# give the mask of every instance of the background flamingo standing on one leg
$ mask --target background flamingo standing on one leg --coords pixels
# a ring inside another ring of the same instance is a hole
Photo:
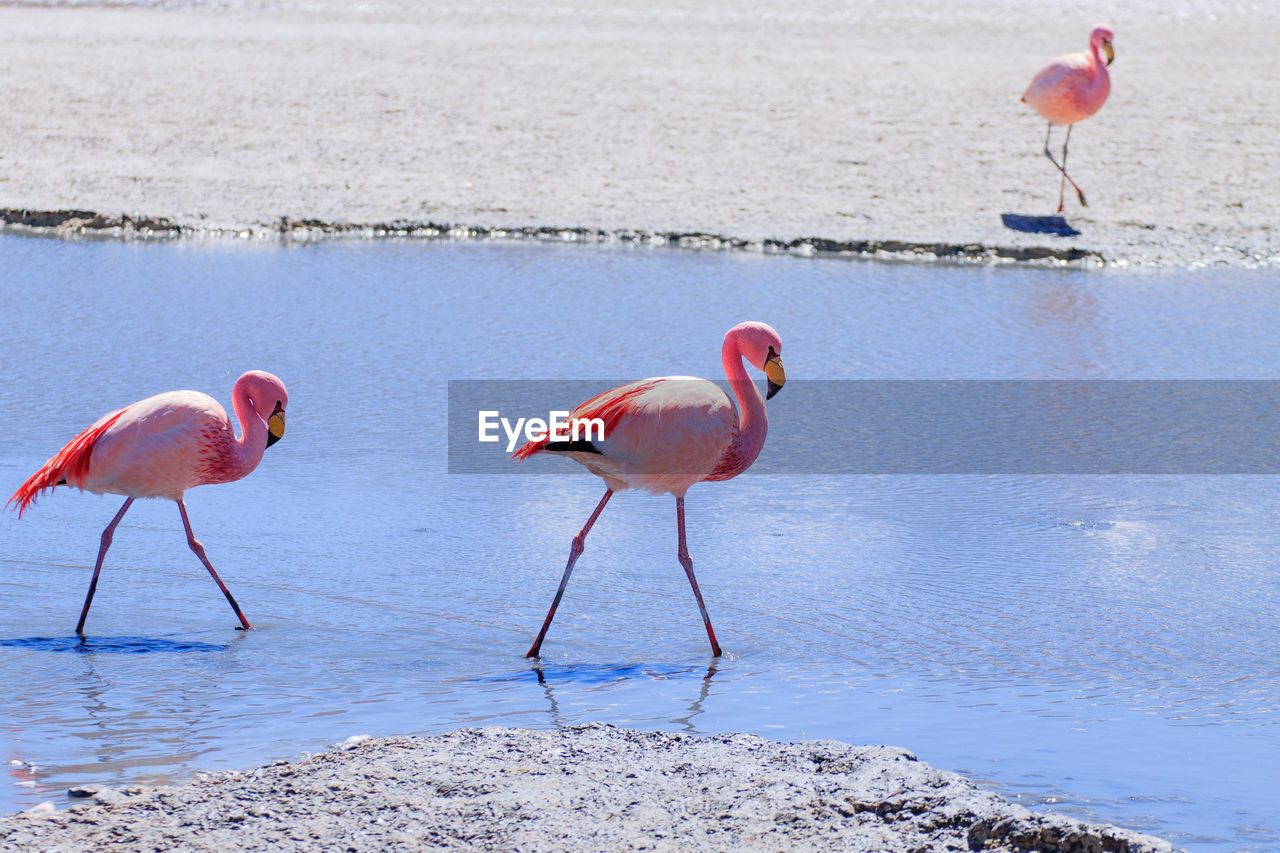
[[[17,506],[20,517],[42,492],[66,483],[87,491],[125,495],[127,499],[103,533],[94,572],[75,632],[82,633],[104,559],[115,529],[134,500],[141,497],[163,497],[177,502],[190,547],[214,578],[246,630],[251,627],[194,536],[183,500],[184,491],[194,486],[238,480],[256,469],[266,448],[283,436],[288,392],[276,376],[259,370],[244,373],[233,386],[233,405],[242,430],[238,440],[225,411],[216,400],[200,392],[185,390],[158,394],[107,415],[72,440],[19,488],[7,504]]]
[[[1069,181],[1077,193],[1081,206],[1087,206],[1083,192],[1066,172],[1067,152],[1072,124],[1094,114],[1107,99],[1110,89],[1109,66],[1114,59],[1112,43],[1114,35],[1109,25],[1099,24],[1090,33],[1090,51],[1068,54],[1057,58],[1038,72],[1022,96],[1023,100],[1049,121],[1044,153],[1061,173],[1058,213],[1063,213],[1065,184]],[[1052,128],[1055,124],[1068,126],[1060,165],[1053,157],[1049,145]],[[1105,64],[1101,60],[1100,51],[1106,55]]]
[[[566,569],[544,622],[526,657],[537,656],[590,530],[614,492],[632,487],[657,494],[670,493],[676,497],[678,557],[691,584],[715,657],[721,654],[694,572],[685,534],[684,494],[696,482],[730,479],[748,469],[764,446],[768,424],[764,402],[785,384],[779,335],[767,324],[746,321],[730,329],[723,340],[722,361],[739,410],[718,385],[703,379],[680,376],[647,379],[620,386],[586,401],[569,414],[570,420],[600,418],[605,424],[604,439],[568,441],[543,440],[527,443],[513,455],[519,460],[540,452],[562,453],[604,479],[607,491],[572,543]],[[764,400],[742,364],[743,357],[768,377],[768,392]]]

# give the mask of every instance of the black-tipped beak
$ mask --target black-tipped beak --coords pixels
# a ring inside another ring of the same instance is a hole
[[[768,380],[767,385],[766,400],[771,399],[785,384],[785,373],[781,359],[776,355],[772,355],[765,361],[764,370]]]
[[[285,412],[281,403],[278,401],[273,412],[267,421],[268,432],[266,446],[269,448],[283,437],[285,429]]]
[[[1106,65],[1109,66],[1113,63],[1115,56],[1113,46],[1110,41],[1104,41],[1102,45],[1106,58]]]

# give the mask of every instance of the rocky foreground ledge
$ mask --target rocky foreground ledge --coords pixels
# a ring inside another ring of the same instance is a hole
[[[692,736],[587,725],[555,731],[476,727],[428,738],[354,739],[333,750],[294,762],[281,761],[252,771],[225,773],[173,788],[76,791],[92,799],[57,813],[48,804],[0,821],[0,850],[379,851],[450,847],[522,850],[826,850],[925,851],[983,850],[1090,851],[1172,851],[1169,842],[1121,829],[1032,813],[979,788],[961,776],[929,766],[901,748],[853,746],[829,740],[780,745],[751,735]]]

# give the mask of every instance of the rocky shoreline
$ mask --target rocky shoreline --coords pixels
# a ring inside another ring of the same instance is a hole
[[[272,240],[303,242],[334,238],[365,239],[407,238],[429,240],[472,241],[490,240],[559,243],[609,244],[718,251],[741,251],[805,257],[825,256],[867,260],[938,261],[961,263],[1031,263],[1054,266],[1100,267],[1107,262],[1102,255],[1088,249],[915,242],[896,240],[840,240],[817,237],[802,237],[789,240],[740,238],[698,232],[657,232],[550,226],[493,227],[403,220],[375,223],[328,222],[315,219],[296,220],[284,216],[276,223],[250,225],[232,229],[214,229],[177,223],[162,217],[122,214],[111,215],[81,210],[38,211],[0,208],[0,230],[52,237],[162,240],[179,238]]]
[[[719,850],[1036,851],[1070,853],[1173,851],[1169,842],[1127,830],[1034,813],[983,790],[960,775],[930,767],[905,750],[888,747],[855,747],[829,740],[779,744],[751,735],[690,736],[591,724],[550,731],[490,727],[462,729],[434,737],[354,738],[324,753],[241,772],[220,773],[174,788],[76,789],[85,802],[59,812],[49,803],[0,820],[0,851],[118,850],[259,851],[294,850],[419,850],[427,847],[575,851],[620,850]]]

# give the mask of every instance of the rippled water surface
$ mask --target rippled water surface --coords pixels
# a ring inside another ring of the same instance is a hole
[[[10,810],[61,798],[72,783],[157,782],[299,755],[356,734],[434,733],[465,725],[557,726],[586,721],[703,733],[745,730],[781,740],[824,738],[905,746],[936,765],[968,773],[1027,805],[1152,831],[1199,850],[1280,849],[1280,685],[1280,501],[1274,476],[760,475],[695,487],[688,497],[690,547],[726,657],[712,662],[676,552],[672,500],[633,494],[616,497],[594,530],[537,667],[521,658],[554,591],[571,538],[601,495],[599,481],[564,461],[562,475],[447,475],[444,425],[449,379],[619,378],[676,373],[720,377],[720,337],[739,319],[766,319],[782,333],[790,385],[769,405],[808,416],[802,379],[1277,378],[1280,373],[1280,297],[1273,274],[1235,270],[1128,274],[885,265],[724,254],[518,245],[334,244],[289,248],[58,242],[0,236],[4,441],[0,443],[0,481],[14,488],[67,439],[107,410],[167,388],[201,388],[227,404],[235,376],[253,366],[278,373],[290,387],[289,432],[248,479],[188,493],[193,526],[256,628],[246,634],[188,549],[172,502],[139,501],[118,529],[82,643],[72,634],[102,530],[121,500],[60,489],[23,517],[0,516],[0,728],[9,778],[0,800]]]

